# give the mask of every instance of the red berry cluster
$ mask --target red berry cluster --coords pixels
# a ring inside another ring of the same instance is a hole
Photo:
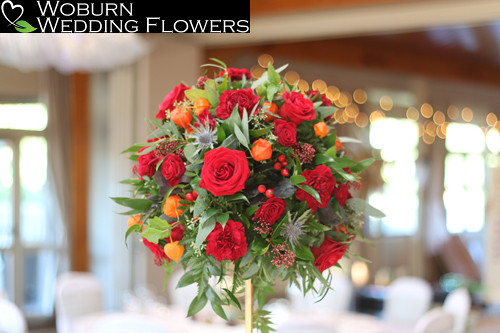
[[[265,196],[269,198],[273,197],[275,193],[274,194],[274,190],[270,189],[266,189],[266,186],[264,185],[259,185],[258,188],[258,192],[261,193],[265,193]]]
[[[274,166],[275,169],[281,172],[281,175],[286,177],[287,176],[289,175],[289,170],[285,168],[288,164],[287,160],[286,162],[286,158],[283,154],[278,157],[278,162],[275,163]]]
[[[195,201],[198,196],[196,192],[193,190],[192,192],[188,193],[185,195],[185,199],[190,202],[191,202]]]

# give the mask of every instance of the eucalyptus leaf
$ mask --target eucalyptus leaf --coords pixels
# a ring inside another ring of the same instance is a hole
[[[139,210],[146,211],[152,207],[150,206],[154,203],[153,202],[147,199],[137,199],[122,197],[111,197],[112,200],[116,203],[123,206],[131,208],[135,210]]]
[[[249,143],[247,139],[243,133],[237,125],[235,123],[234,128],[234,132],[238,140],[242,145],[248,149],[250,149],[249,147]]]
[[[189,162],[193,162],[199,159],[200,157],[198,151],[198,149],[193,145],[195,144],[188,143],[184,148],[184,154],[186,158]]]
[[[370,216],[378,218],[382,218],[386,215],[381,211],[372,206],[365,201],[361,199],[357,198],[352,198],[347,200],[346,204],[352,209],[358,213],[364,214]]]
[[[195,243],[195,246],[199,248],[206,239],[210,233],[214,230],[216,223],[216,219],[212,217],[203,223],[200,223],[200,225],[198,229],[198,232]]]
[[[194,315],[200,311],[204,308],[208,301],[208,299],[206,295],[205,294],[201,294],[192,301],[189,307],[187,316],[189,317]]]

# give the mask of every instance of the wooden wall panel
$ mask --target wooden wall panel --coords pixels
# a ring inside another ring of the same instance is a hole
[[[72,270],[79,271],[88,271],[88,265],[87,224],[88,208],[87,201],[89,169],[88,160],[89,162],[89,78],[87,74],[82,74],[79,73],[70,75],[70,103],[71,123],[72,141],[71,158],[72,214],[73,218],[72,225],[72,242],[70,246],[72,247]]]

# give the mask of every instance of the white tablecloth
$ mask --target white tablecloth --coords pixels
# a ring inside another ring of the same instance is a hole
[[[185,311],[173,309],[164,309],[160,311],[150,311],[146,313],[120,312],[100,313],[86,316],[78,320],[74,333],[209,333],[245,333],[244,325],[230,326],[222,322],[212,323],[199,322],[187,317]],[[276,326],[277,333],[409,333],[413,330],[409,327],[396,327],[383,322],[373,316],[351,312],[331,314],[316,312],[290,312],[283,309],[277,309],[272,313],[276,315],[272,319]]]

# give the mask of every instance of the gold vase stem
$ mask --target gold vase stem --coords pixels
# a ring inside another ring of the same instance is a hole
[[[252,284],[251,279],[249,279],[245,281],[245,329],[246,333],[252,333],[253,327],[253,288]]]

